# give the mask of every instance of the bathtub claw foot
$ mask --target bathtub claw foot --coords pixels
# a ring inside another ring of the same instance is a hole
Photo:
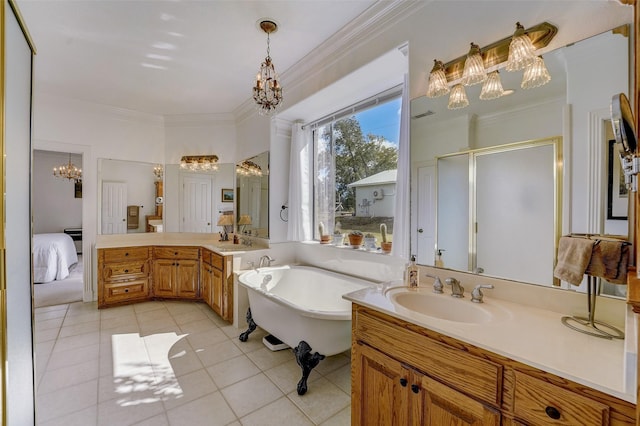
[[[250,334],[255,330],[257,326],[255,322],[254,322],[252,318],[251,309],[249,308],[247,309],[246,320],[248,325],[248,329],[244,332],[239,335],[239,340],[243,342],[247,341]]]
[[[311,354],[312,349],[308,343],[304,341],[300,341],[298,346],[293,349],[298,365],[302,368],[302,377],[297,385],[297,391],[298,395],[304,395],[307,390],[307,380],[313,368],[317,366],[319,362],[325,358],[325,356],[318,353]]]

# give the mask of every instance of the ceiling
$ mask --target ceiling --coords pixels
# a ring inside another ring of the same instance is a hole
[[[36,93],[45,93],[127,109],[162,115],[231,113],[250,98],[253,80],[266,53],[266,34],[257,27],[258,21],[266,17],[275,20],[279,26],[278,31],[271,35],[271,55],[277,71],[281,73],[291,67],[333,34],[374,4],[374,0],[239,1],[213,0],[157,0],[139,1],[114,0],[16,0],[38,51],[34,60],[34,85]]]

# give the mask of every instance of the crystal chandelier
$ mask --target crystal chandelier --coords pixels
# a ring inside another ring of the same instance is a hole
[[[267,55],[264,61],[261,65],[260,70],[256,76],[255,84],[253,88],[253,98],[255,101],[260,115],[270,115],[274,113],[282,103],[282,88],[280,84],[278,75],[276,71],[270,56],[270,34],[278,30],[277,24],[270,20],[262,20],[259,25],[262,30],[267,34]]]
[[[180,167],[183,169],[196,172],[201,171],[217,171],[218,167],[217,163],[219,158],[215,155],[199,155],[197,156],[184,156],[181,158]]]
[[[71,162],[71,154],[69,154],[69,159],[68,164],[65,164],[58,167],[53,167],[53,176],[61,178],[65,178],[69,180],[73,180],[76,182],[80,182],[82,179],[82,170],[80,169]]]
[[[263,171],[259,165],[249,160],[246,160],[236,166],[236,173],[243,176],[263,176]]]

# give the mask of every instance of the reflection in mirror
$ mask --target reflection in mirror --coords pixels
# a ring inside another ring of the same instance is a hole
[[[216,225],[219,214],[226,211],[233,211],[234,206],[232,201],[225,200],[222,194],[224,190],[233,188],[234,180],[234,165],[230,163],[217,163],[218,171],[204,171],[194,172],[181,168],[179,164],[165,164],[164,189],[165,193],[164,212],[164,227],[166,232],[192,232],[215,233],[222,230]]]
[[[513,89],[514,93],[492,100],[479,100],[482,84],[466,88],[470,103],[467,108],[454,111],[447,109],[448,97],[434,98],[420,97],[411,101],[411,153],[414,181],[412,185],[412,244],[419,264],[434,265],[438,248],[444,248],[440,258],[445,268],[476,272],[489,263],[487,249],[481,243],[475,223],[464,225],[464,240],[446,240],[439,226],[443,215],[469,218],[469,212],[486,204],[485,197],[491,197],[512,213],[513,225],[511,238],[519,243],[521,250],[512,250],[509,254],[521,258],[503,259],[499,262],[522,266],[516,272],[486,270],[486,274],[524,282],[551,285],[556,239],[546,253],[533,253],[527,243],[537,235],[531,232],[526,214],[514,212],[512,207],[520,202],[524,205],[530,198],[522,185],[512,185],[512,191],[506,192],[494,185],[482,193],[479,189],[474,198],[469,196],[469,179],[451,177],[451,182],[444,175],[438,157],[524,141],[559,139],[564,153],[563,164],[564,198],[557,200],[563,207],[563,217],[548,222],[551,228],[555,222],[561,231],[554,235],[576,232],[627,234],[627,217],[607,219],[608,142],[612,135],[609,113],[609,104],[613,93],[629,93],[629,25],[544,53],[544,60],[552,79],[544,86],[528,90],[521,89],[522,72],[500,72],[504,89]],[[492,165],[486,170],[505,173],[512,165],[506,155],[487,155],[481,161]],[[526,260],[532,256],[548,256],[552,251],[553,255],[544,277],[526,272],[535,270]],[[458,205],[446,207],[441,199],[441,185],[460,186],[445,192],[460,197]],[[469,158],[449,156],[447,162],[459,161],[469,177]],[[529,180],[553,179],[537,171]],[[507,177],[504,183],[511,184],[511,177]],[[547,167],[550,174],[556,167]],[[457,244],[462,252],[455,252]]]
[[[239,162],[236,166],[236,220],[238,233],[256,236],[262,238],[269,239],[269,152],[265,152],[258,155]]]
[[[123,160],[103,159],[98,159],[98,178],[99,206],[98,211],[100,216],[99,225],[99,234],[106,234],[142,233],[147,231],[147,225],[146,218],[156,216],[156,191],[162,191],[162,182],[158,180],[154,170],[155,164]],[[162,217],[162,209],[160,208],[158,216]]]

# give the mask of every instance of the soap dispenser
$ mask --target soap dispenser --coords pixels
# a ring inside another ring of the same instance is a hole
[[[417,288],[419,284],[419,277],[418,268],[416,264],[416,259],[415,255],[411,255],[411,262],[408,264],[405,276],[405,286],[412,288]]]
[[[437,249],[435,263],[435,267],[443,268],[444,267],[444,263],[441,256],[442,256],[442,252],[446,250],[443,249]]]

